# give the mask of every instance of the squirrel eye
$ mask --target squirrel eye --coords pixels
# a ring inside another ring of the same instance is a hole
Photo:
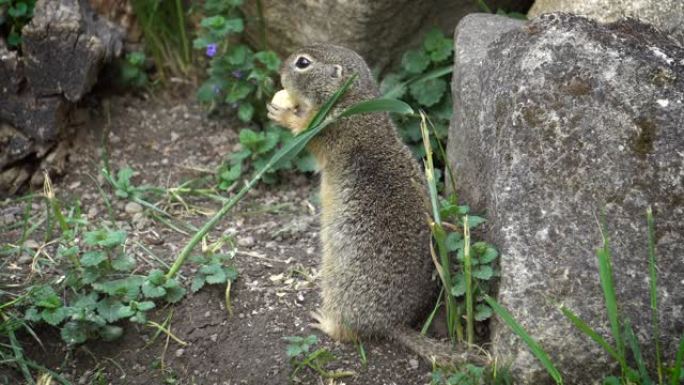
[[[301,57],[298,57],[295,63],[295,67],[299,69],[306,69],[311,63],[311,61],[307,58],[303,56],[299,56]]]

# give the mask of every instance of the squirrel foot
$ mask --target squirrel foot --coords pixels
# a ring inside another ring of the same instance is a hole
[[[310,313],[312,317],[317,322],[311,325],[311,326],[320,330],[325,333],[334,340],[342,342],[353,341],[359,340],[356,332],[345,326],[338,320],[332,317],[325,315],[320,311]]]

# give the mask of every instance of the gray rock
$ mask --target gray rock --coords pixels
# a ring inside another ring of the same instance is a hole
[[[601,22],[613,22],[626,17],[633,17],[650,24],[670,34],[679,41],[680,45],[684,45],[684,1],[680,0],[632,0],[628,1],[619,0],[537,0],[527,14],[530,19],[545,13],[560,12],[572,13],[588,17]]]
[[[651,27],[631,20],[605,26],[578,16],[549,14],[517,28],[506,18],[477,15],[464,17],[455,34],[456,59],[452,87],[454,98],[454,117],[449,131],[448,158],[453,168],[460,197],[477,212],[485,212],[489,220],[486,237],[500,249],[502,275],[498,300],[542,345],[562,371],[568,383],[589,384],[608,372],[608,356],[594,342],[579,332],[559,312],[555,304],[565,304],[611,341],[599,279],[595,250],[602,245],[598,220],[603,209],[611,243],[613,268],[622,317],[631,319],[648,361],[653,357],[648,287],[647,238],[645,212],[649,205],[655,209],[661,340],[667,358],[672,360],[684,325],[684,135],[684,49]],[[492,344],[495,356],[513,358],[514,372],[525,383],[549,383],[549,378],[521,340],[501,323],[492,323]]]
[[[261,4],[265,23],[266,38],[269,46],[283,56],[287,56],[295,49],[307,44],[323,42],[338,44],[354,49],[372,66],[383,67],[390,61],[399,58],[407,48],[420,44],[423,34],[435,26],[451,33],[459,20],[467,14],[478,11],[476,2],[469,0],[437,1],[386,0],[364,1],[360,0],[344,1],[293,1],[261,0]],[[526,12],[533,0],[490,0],[486,2],[492,10],[502,9]],[[262,29],[259,22],[247,23],[247,38],[257,47],[261,47],[263,43]],[[249,19],[259,21],[258,2],[250,1],[245,4],[244,9]]]

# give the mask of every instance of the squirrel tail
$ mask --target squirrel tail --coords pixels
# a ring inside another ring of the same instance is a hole
[[[483,366],[490,363],[490,359],[479,350],[475,348],[467,350],[461,347],[453,348],[450,343],[436,340],[425,336],[413,329],[405,325],[397,325],[390,334],[390,337],[421,357],[429,363],[433,363],[442,366],[460,366],[468,363]]]

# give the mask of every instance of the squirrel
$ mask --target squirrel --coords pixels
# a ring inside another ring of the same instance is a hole
[[[431,232],[425,218],[430,211],[423,174],[407,146],[402,142],[388,113],[369,113],[340,118],[309,141],[308,148],[314,157],[321,172],[320,194],[322,259],[319,274],[323,306],[313,315],[317,322],[316,327],[337,341],[354,341],[359,337],[384,337],[397,341],[428,361],[449,364],[478,361],[478,357],[468,352],[455,353],[449,344],[430,339],[411,328],[428,313],[438,294],[437,282],[432,278],[435,269],[430,250]],[[282,85],[287,95],[277,95],[267,107],[269,118],[296,134],[304,130],[325,101],[333,95],[348,78],[356,74],[357,78],[331,112],[335,114],[356,103],[379,97],[379,89],[365,61],[354,50],[329,44],[306,46],[290,56],[283,62],[280,72]]]

